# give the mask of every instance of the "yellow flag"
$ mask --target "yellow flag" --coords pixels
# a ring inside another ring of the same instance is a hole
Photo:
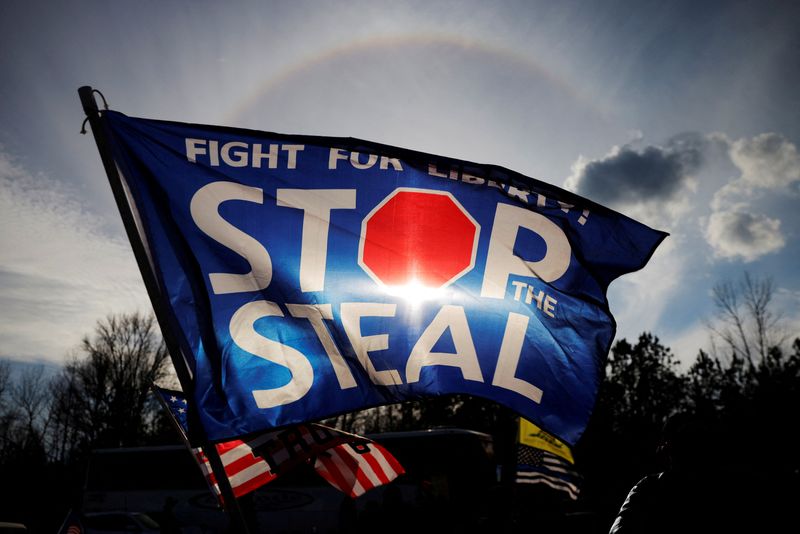
[[[556,455],[574,464],[574,460],[570,448],[564,443],[555,437],[543,430],[533,423],[523,418],[520,418],[519,431],[519,442],[522,444],[544,450]]]

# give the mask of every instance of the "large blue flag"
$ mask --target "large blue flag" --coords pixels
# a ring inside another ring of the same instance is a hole
[[[619,275],[641,269],[665,234],[568,192],[508,170],[353,139],[297,136],[133,118],[109,110],[103,113],[114,155],[133,205],[135,218],[184,357],[192,370],[194,399],[205,431],[213,441],[377,405],[434,395],[461,393],[488,398],[509,407],[572,445],[580,437],[592,410],[601,374],[616,328],[606,297],[607,285]]]

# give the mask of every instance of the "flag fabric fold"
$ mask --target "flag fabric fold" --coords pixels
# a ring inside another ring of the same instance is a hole
[[[399,462],[382,446],[374,442],[349,444],[329,449],[318,455],[315,464],[315,468],[318,474],[339,490],[353,498],[357,497],[376,487],[387,484],[405,472]]]
[[[234,494],[238,498],[272,481],[300,464],[314,462],[314,467],[318,474],[336,488],[354,498],[373,488],[390,482],[404,472],[402,466],[386,449],[366,438],[344,432],[319,424],[312,423],[270,432],[265,432],[243,439],[235,439],[215,444]],[[186,436],[188,403],[182,392],[154,387],[156,393],[172,418],[195,458],[212,491],[219,497],[221,493],[217,480],[202,448],[193,446]]]
[[[619,276],[642,268],[666,234],[562,189],[506,169],[353,139],[291,135],[136,118],[108,110],[101,112],[102,125],[129,202],[146,260],[159,289],[158,305],[180,350],[172,356],[188,363],[193,400],[203,432],[215,443],[370,407],[435,395],[466,394],[497,401],[545,428],[569,445],[577,442],[592,412],[604,362],[617,329],[605,294],[609,284]]]

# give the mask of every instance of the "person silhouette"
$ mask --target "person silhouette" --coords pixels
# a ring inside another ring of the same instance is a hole
[[[736,523],[732,520],[730,490],[723,481],[715,464],[718,450],[708,423],[702,421],[693,414],[683,412],[669,417],[663,428],[661,441],[656,452],[663,465],[663,471],[644,477],[631,488],[610,529],[610,534],[721,532],[738,532]]]

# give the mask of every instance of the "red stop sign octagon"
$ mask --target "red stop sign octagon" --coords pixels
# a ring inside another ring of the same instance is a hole
[[[444,288],[474,267],[480,226],[449,192],[407,188],[398,188],[373,209],[363,221],[359,253],[359,264],[377,283],[388,286],[401,286],[414,283],[433,289]]]

